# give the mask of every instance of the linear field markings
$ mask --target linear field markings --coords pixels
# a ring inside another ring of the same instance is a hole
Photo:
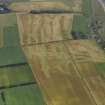
[[[20,36],[21,44],[24,45],[40,43],[55,41],[68,39],[72,39],[71,30],[72,28],[73,14],[37,14],[31,15],[33,14],[17,14],[18,23]]]
[[[77,73],[74,67],[73,62],[68,49],[64,44],[62,41],[60,42],[59,42],[44,44],[30,46],[27,46],[23,47],[23,50],[25,54],[32,69],[33,73],[37,80],[41,89],[45,99],[48,105],[87,105],[95,105],[95,101],[93,100],[92,99],[87,88],[80,77]]]
[[[98,105],[104,105],[105,103],[105,99],[104,101],[105,95],[105,79],[103,78],[102,77],[97,71],[97,69],[95,65],[96,64],[100,63],[104,63],[105,61],[105,55],[101,48],[99,48],[95,41],[85,40],[86,41],[80,40],[82,41],[74,41],[68,42],[67,41],[66,46],[68,46],[70,53],[71,53],[73,58],[75,62],[75,66],[77,66],[77,70],[78,72],[81,76],[82,77],[85,84],[87,86],[90,91],[90,92],[94,99],[97,104]],[[101,64],[100,66],[100,71],[101,69]]]
[[[20,47],[6,47],[4,48],[0,48],[0,66],[5,66],[15,64],[22,63],[26,63],[27,62],[23,53]]]

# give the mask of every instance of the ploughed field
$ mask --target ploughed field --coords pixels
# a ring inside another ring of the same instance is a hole
[[[15,2],[10,5],[9,4],[9,8],[15,11],[25,12],[29,12],[34,9],[47,9],[51,8],[56,9],[62,9],[67,10],[73,12],[81,12],[82,7],[81,9],[82,0],[71,0],[66,3],[63,2],[58,0],[59,1],[40,1],[42,2],[38,1],[34,2],[35,1],[31,2]],[[68,2],[69,5],[67,5]],[[28,9],[27,7],[28,5]]]

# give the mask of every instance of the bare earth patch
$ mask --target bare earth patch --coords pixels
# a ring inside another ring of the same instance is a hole
[[[30,12],[31,10],[40,8],[41,9],[46,9],[50,8],[61,9],[68,10],[72,12],[80,12],[81,10],[82,5],[81,7],[82,1],[80,0],[72,0],[74,1],[71,0],[70,3],[70,5],[66,5],[65,3],[57,1],[56,2],[54,1],[45,1],[37,2],[39,1],[31,2],[23,2],[13,3],[8,7],[15,11],[26,12]]]

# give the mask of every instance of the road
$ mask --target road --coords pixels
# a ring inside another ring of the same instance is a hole
[[[97,0],[101,5],[103,8],[105,13],[105,0]]]

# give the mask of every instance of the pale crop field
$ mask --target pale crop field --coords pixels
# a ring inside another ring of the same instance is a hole
[[[71,33],[73,18],[73,14],[33,14],[35,15],[31,14],[17,14],[18,23],[20,36],[21,42],[22,45],[33,44],[39,43],[43,43],[55,41],[70,39],[72,39],[72,35],[69,33]]]

